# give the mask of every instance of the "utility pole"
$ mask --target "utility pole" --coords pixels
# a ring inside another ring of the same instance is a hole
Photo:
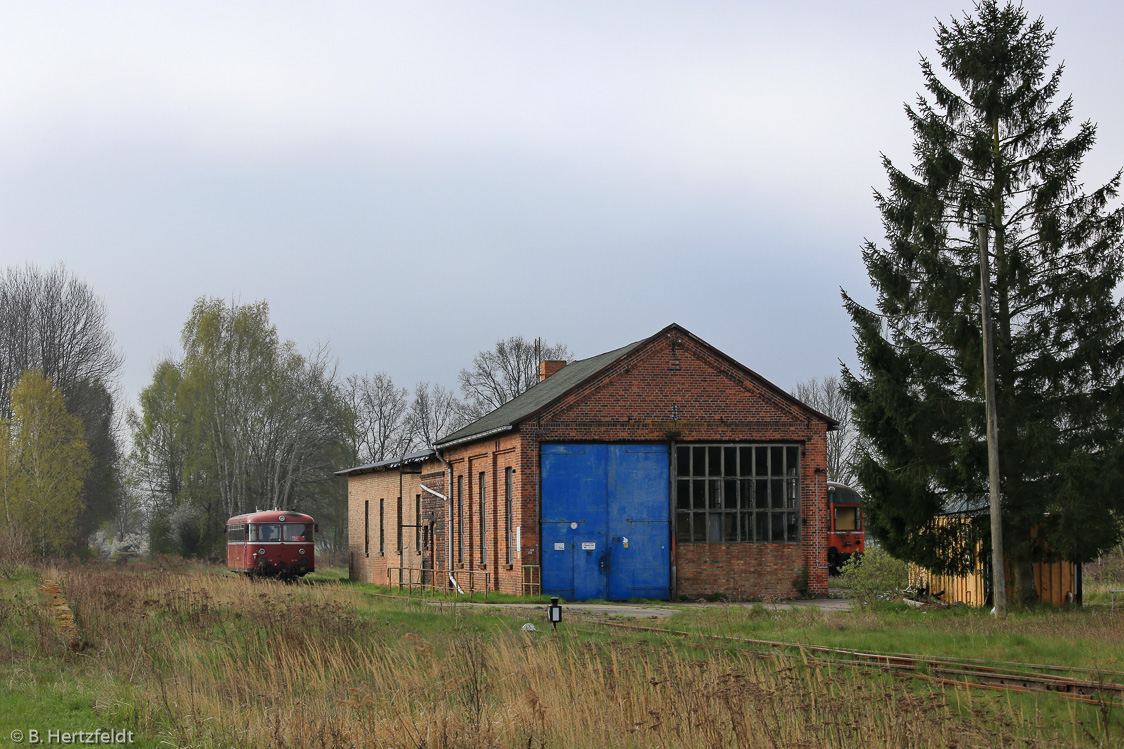
[[[998,618],[1006,617],[1006,587],[1003,550],[998,443],[998,431],[991,315],[990,310],[990,272],[987,248],[987,216],[981,212],[978,216],[978,234],[981,280],[981,314],[982,324],[987,435],[992,553],[992,579],[994,611]]]

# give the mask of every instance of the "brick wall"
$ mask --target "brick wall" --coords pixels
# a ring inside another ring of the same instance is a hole
[[[538,519],[536,508],[530,505],[529,498],[538,496],[527,491],[521,450],[523,442],[519,434],[512,433],[441,451],[452,468],[452,529],[454,565],[458,581],[465,590],[485,588],[516,594],[521,590],[522,568],[537,537]],[[481,473],[484,477],[484,546],[481,548],[481,499],[479,490]],[[511,469],[512,511],[510,531],[507,522],[507,476]],[[461,503],[458,491],[463,486],[464,525],[459,515]],[[514,546],[517,536],[521,540],[523,551]],[[463,526],[463,558],[459,553]]]
[[[441,500],[421,490],[422,483],[443,494],[444,475],[437,461],[428,461],[424,464],[409,464],[400,479],[398,469],[386,469],[348,477],[348,494],[349,556],[352,579],[384,585],[390,580],[396,583],[401,574],[403,581],[410,581],[410,570],[439,567],[445,563],[439,544],[443,537],[439,526],[444,514]],[[420,573],[414,572],[413,581],[420,582]],[[400,522],[401,526],[401,549],[398,544]],[[401,490],[401,517],[398,511]]]
[[[678,577],[677,593],[690,599],[718,593],[740,599],[755,599],[792,598],[796,593],[793,581],[800,575],[804,560],[801,544],[701,544],[681,544],[677,547]]]

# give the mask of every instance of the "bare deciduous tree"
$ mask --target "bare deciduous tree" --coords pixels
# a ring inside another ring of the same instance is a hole
[[[521,336],[514,336],[497,342],[493,349],[482,351],[475,355],[471,368],[461,370],[459,380],[464,402],[464,413],[470,419],[477,419],[521,394],[538,382],[540,362],[544,360],[568,360],[573,356],[565,344],[545,344],[539,338],[529,341]]]
[[[60,264],[45,272],[31,265],[6,268],[0,275],[0,403],[5,409],[11,390],[26,370],[38,369],[66,396],[81,382],[96,382],[112,389],[123,362],[123,356],[115,347],[115,340],[108,327],[105,305],[84,282],[71,274]]]
[[[355,415],[355,445],[357,458],[363,462],[376,462],[397,457],[410,450],[411,440],[408,393],[405,388],[398,388],[387,373],[380,372],[373,375],[353,376],[347,378],[345,386],[346,398]]]
[[[827,480],[848,484],[854,481],[854,463],[857,444],[857,433],[853,426],[851,405],[841,391],[838,379],[833,375],[820,380],[815,378],[798,382],[792,394],[806,404],[839,422],[838,431],[827,432]]]
[[[452,393],[436,383],[421,382],[416,385],[409,415],[413,446],[419,448],[430,448],[437,440],[458,429],[467,422],[463,414],[464,407]]]

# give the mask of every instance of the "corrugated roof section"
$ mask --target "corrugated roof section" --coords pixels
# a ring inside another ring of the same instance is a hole
[[[397,467],[408,463],[421,462],[435,455],[435,451],[431,449],[425,449],[425,450],[414,452],[395,458],[342,470],[334,473],[334,475],[343,476],[370,472],[384,468],[388,468]]]

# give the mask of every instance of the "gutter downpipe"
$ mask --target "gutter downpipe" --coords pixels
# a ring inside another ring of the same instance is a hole
[[[456,445],[472,441],[503,432],[510,431],[513,426],[508,425],[449,442],[439,447],[434,445],[434,454],[446,469],[448,497],[446,497],[448,530],[447,537],[447,547],[448,577],[461,595],[465,594],[452,572],[453,546],[453,538],[454,524],[452,514],[452,468],[442,455],[441,450]],[[434,495],[440,495],[430,490]]]
[[[422,484],[420,485],[422,490],[446,502],[451,510],[451,501],[448,497]],[[450,572],[449,577],[449,581],[455,585],[459,593],[464,594],[464,592]],[[449,546],[449,550],[451,554],[451,540],[450,538]],[[450,528],[453,526],[450,522]],[[438,456],[439,460],[442,459]],[[452,513],[447,513],[448,515]]]
[[[452,572],[453,546],[453,541],[452,537],[454,528],[452,513],[452,468],[442,455],[439,448],[434,447],[434,454],[446,469],[447,480],[446,485],[448,495],[443,497],[436,492],[425,487],[429,492],[445,500],[447,509],[446,516],[448,525],[447,540],[447,571],[448,579],[455,587],[459,594],[464,595],[464,592]]]

